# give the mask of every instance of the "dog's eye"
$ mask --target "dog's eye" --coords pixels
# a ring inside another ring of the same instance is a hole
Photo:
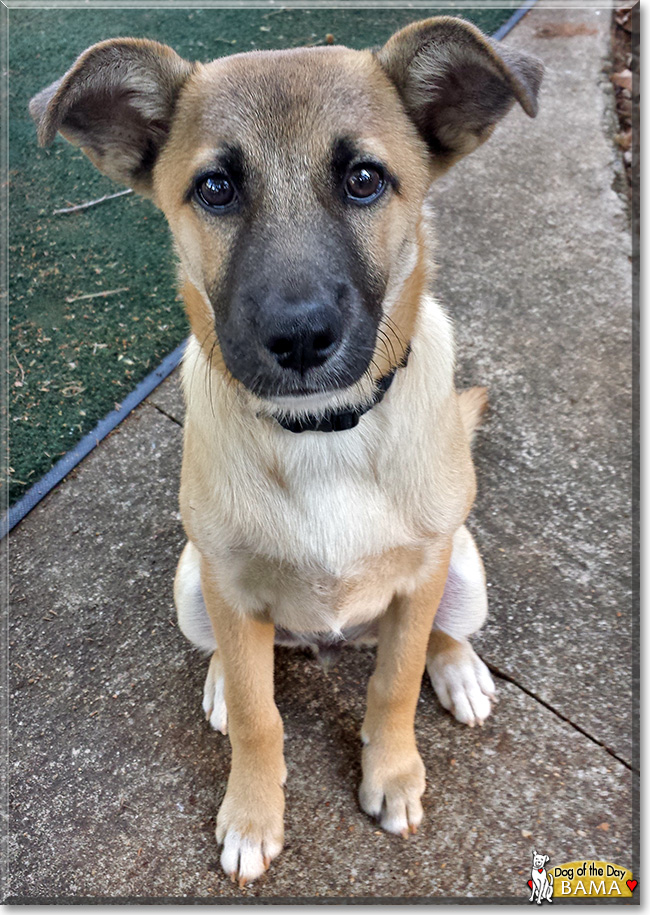
[[[352,168],[348,173],[345,184],[345,190],[348,198],[358,203],[370,203],[379,197],[385,188],[385,179],[382,171],[372,164],[360,164]]]
[[[199,200],[203,205],[210,209],[221,209],[229,206],[235,200],[236,194],[235,187],[227,175],[223,173],[211,173],[200,178],[196,185],[196,193]]]

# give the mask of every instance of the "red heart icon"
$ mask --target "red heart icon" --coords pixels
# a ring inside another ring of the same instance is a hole
[[[543,868],[539,868],[538,871],[540,873],[544,872],[543,871]]]
[[[634,880],[629,880],[625,882],[627,883],[626,884],[632,893],[636,887],[638,883],[638,881]]]
[[[528,885],[531,890],[533,885],[532,880],[528,880]]]

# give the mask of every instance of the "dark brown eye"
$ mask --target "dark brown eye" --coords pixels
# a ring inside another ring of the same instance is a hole
[[[197,183],[196,188],[197,195],[202,204],[207,207],[217,209],[227,207],[235,200],[236,194],[234,186],[228,176],[222,173],[214,173],[202,177]]]
[[[381,194],[385,186],[384,174],[376,166],[362,164],[352,168],[346,178],[345,188],[348,198],[358,202],[367,203],[371,202]]]

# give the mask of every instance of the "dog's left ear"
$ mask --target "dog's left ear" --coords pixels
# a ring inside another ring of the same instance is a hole
[[[40,146],[51,145],[58,131],[74,145],[80,146],[96,167],[111,178],[147,195],[151,194],[151,172],[159,151],[166,140],[177,96],[194,66],[165,45],[145,39],[119,38],[102,42],[87,49],[64,76],[33,97],[28,108],[36,124]]]
[[[406,110],[441,165],[448,167],[487,140],[496,124],[517,100],[531,118],[537,114],[537,96],[544,68],[538,59],[500,44],[486,37],[472,24],[455,17],[436,17],[409,25],[392,36],[377,53],[377,59],[398,90]]]

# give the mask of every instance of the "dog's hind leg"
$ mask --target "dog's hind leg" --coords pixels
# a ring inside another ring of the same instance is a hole
[[[223,666],[218,649],[213,652],[204,686],[203,708],[206,718],[214,730],[227,734],[227,710],[225,698],[225,687]]]
[[[224,690],[224,677],[222,664],[212,624],[207,613],[200,582],[200,554],[194,545],[188,541],[180,557],[174,583],[174,597],[179,627],[188,640],[200,650],[212,653],[204,688],[203,707],[206,717],[212,727],[225,735],[227,731],[227,713]]]
[[[487,615],[487,594],[483,564],[471,534],[463,525],[455,534],[447,581],[442,599],[434,621],[427,653],[427,669],[434,689],[441,704],[461,722],[473,726],[477,723],[481,724],[490,714],[492,701],[495,701],[495,687],[488,669],[469,644],[468,637],[480,629]]]

